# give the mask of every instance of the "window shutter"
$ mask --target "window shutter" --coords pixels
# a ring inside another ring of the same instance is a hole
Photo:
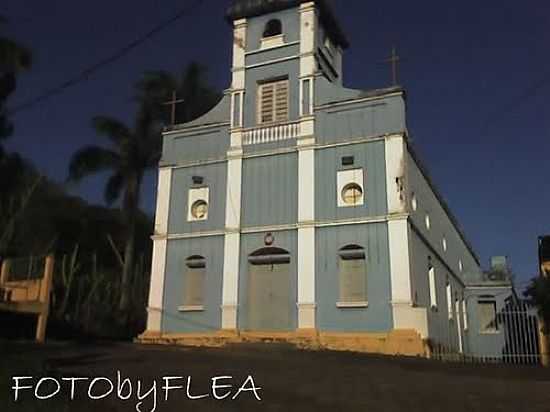
[[[203,295],[204,297],[204,288],[205,268],[188,268],[186,274],[184,292],[184,306],[202,306],[204,303]]]
[[[261,91],[260,114],[260,122],[265,123],[274,122],[274,110],[275,84],[266,84],[261,86]]]
[[[284,80],[275,84],[275,91],[276,89],[275,98],[276,102],[275,103],[275,121],[284,121],[288,120],[288,90],[288,81]]]
[[[289,82],[287,80],[286,80],[263,84],[259,88],[259,103],[258,110],[259,124],[285,121],[288,121],[289,111]]]
[[[366,286],[366,268],[364,259],[340,259],[340,301],[349,303],[360,302],[367,302]]]

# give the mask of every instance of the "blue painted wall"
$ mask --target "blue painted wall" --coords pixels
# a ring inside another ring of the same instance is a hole
[[[382,136],[386,134],[401,133],[406,131],[405,114],[405,103],[402,96],[393,96],[360,102],[354,102],[333,106],[324,107],[316,111],[316,125],[315,130],[317,142],[321,144],[326,144],[361,138]],[[318,78],[317,82],[315,102],[317,106],[344,101],[348,99],[361,98],[361,91],[346,89],[340,87],[322,78]]]
[[[174,169],[172,179],[168,229],[170,234],[196,233],[201,232],[219,230],[224,230],[225,226],[226,191],[227,169],[227,162],[221,162],[213,164]],[[204,178],[204,185],[209,187],[209,205],[208,218],[206,221],[193,222],[187,222],[188,214],[188,193],[191,188],[201,186],[194,186],[192,180],[192,176],[200,176]]]
[[[259,226],[293,224],[297,222],[298,186],[298,154],[294,153],[244,159],[243,164],[242,222],[243,227],[255,227]]]
[[[372,142],[327,148],[316,151],[316,200],[316,219],[324,221],[329,220],[360,218],[370,216],[381,216],[386,214],[387,210],[385,157],[385,145],[383,141]],[[365,205],[356,207],[338,207],[336,198],[340,195],[337,191],[337,172],[341,170],[357,169],[363,168],[365,187]],[[355,161],[353,166],[342,166],[342,160],[343,156],[354,156]]]
[[[512,296],[512,288],[492,288],[488,286],[481,289],[468,289],[467,293],[469,327],[467,333],[467,337],[471,354],[476,356],[485,357],[501,357],[506,344],[506,324],[497,321],[498,331],[493,333],[482,333],[480,328],[478,303],[480,300],[485,301],[495,301],[497,308],[497,315],[502,312],[506,304],[506,300]]]
[[[386,223],[369,224],[321,228],[316,231],[316,288],[317,310],[317,327],[324,331],[333,331],[384,332],[392,329],[393,323],[390,301],[391,291],[389,253],[388,233]],[[339,299],[338,250],[349,244],[356,244],[365,248],[367,255],[367,286],[368,308],[350,309],[341,309],[336,306]]]
[[[214,331],[221,328],[221,313],[224,240],[223,235],[214,237],[176,240],[168,241],[164,298],[164,310],[162,318],[162,331],[168,333],[205,332]],[[182,305],[184,293],[185,260],[192,255],[200,255],[206,258],[205,300],[204,311],[198,312],[179,312],[178,307]]]
[[[163,151],[160,165],[175,165],[202,160],[207,160],[224,158],[229,147],[230,143],[229,127],[230,107],[230,96],[225,95],[215,107],[209,112],[197,119],[184,125],[177,125],[175,131],[163,135]],[[203,126],[206,125],[211,125],[211,127],[190,133],[186,129],[196,126]]]

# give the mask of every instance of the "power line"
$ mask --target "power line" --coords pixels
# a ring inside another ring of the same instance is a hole
[[[88,79],[101,69],[120,60],[132,51],[176,22],[191,13],[196,8],[202,4],[204,0],[196,0],[186,7],[182,9],[172,17],[160,23],[149,31],[123,47],[113,54],[88,67],[75,76],[55,87],[49,89],[36,97],[25,102],[8,111],[8,115],[12,115],[30,109],[39,104],[62,93],[66,90]]]
[[[550,71],[541,79],[528,87],[512,101],[508,103],[492,113],[484,125],[484,133],[487,132],[489,127],[495,119],[501,120],[503,116],[508,115],[520,106],[530,99],[534,97],[550,83]]]

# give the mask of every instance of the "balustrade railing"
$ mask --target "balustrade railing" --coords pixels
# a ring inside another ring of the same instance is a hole
[[[244,130],[243,135],[243,145],[251,145],[269,143],[287,140],[297,138],[300,133],[300,123],[298,122],[283,124],[262,127],[258,127]]]

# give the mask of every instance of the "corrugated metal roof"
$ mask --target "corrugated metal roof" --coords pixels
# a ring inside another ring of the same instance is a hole
[[[320,17],[321,21],[334,41],[344,49],[349,47],[349,43],[330,6],[327,0],[233,0],[233,1],[226,14],[228,20],[231,21],[243,18],[247,18],[299,6],[302,3],[313,1],[315,2],[320,11]]]

